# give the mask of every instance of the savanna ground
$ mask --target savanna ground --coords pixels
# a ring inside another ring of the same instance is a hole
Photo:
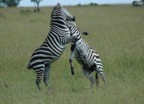
[[[75,70],[75,74],[73,77],[70,73],[70,69],[68,59],[70,52],[70,43],[59,60],[52,64],[50,77],[49,88],[45,87],[43,83],[41,83],[42,90],[38,92],[35,82],[35,73],[31,70],[27,70],[26,66],[32,53],[45,39],[49,30],[50,26],[50,16],[52,8],[46,7],[41,9],[41,13],[20,13],[21,10],[34,9],[32,8],[0,8],[0,104],[68,104],[144,104],[144,8],[139,8],[128,6],[89,6],[85,7],[66,7],[72,14],[76,16],[77,20],[77,24],[82,31],[87,31],[91,34],[88,36],[82,36],[88,44],[100,54],[103,64],[108,83],[108,87],[107,90],[101,80],[99,88],[95,87],[91,90],[89,81],[85,78],[82,72],[80,65],[76,61],[74,62]]]

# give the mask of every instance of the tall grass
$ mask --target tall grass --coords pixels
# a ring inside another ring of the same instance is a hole
[[[50,77],[49,88],[45,87],[43,83],[41,83],[42,87],[42,91],[38,91],[34,82],[35,80],[35,73],[32,71],[26,69],[26,66],[33,51],[35,49],[43,42],[46,37],[49,30],[50,15],[52,8],[47,7],[43,8],[41,13],[37,13],[21,14],[20,11],[28,8],[0,8],[0,104],[48,104],[46,103],[53,104],[104,104],[144,104],[144,94],[143,96],[144,88],[143,89],[144,83],[143,77],[144,75],[144,31],[144,21],[143,23],[144,13],[143,15],[144,9],[142,8],[134,8],[130,6],[101,6],[93,7],[88,6],[86,7],[66,7],[72,14],[76,16],[77,24],[82,31],[88,31],[91,35],[83,37],[89,45],[99,53],[101,57],[108,82],[108,88],[107,90],[102,82],[98,88],[94,87],[93,89],[90,88],[90,84],[88,80],[83,76],[80,65],[76,61],[74,62],[75,74],[74,76],[71,75],[69,66],[68,59],[70,53],[69,44],[62,56],[59,60],[52,64]]]

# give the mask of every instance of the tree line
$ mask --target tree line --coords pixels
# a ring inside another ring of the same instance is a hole
[[[132,5],[135,6],[139,7],[144,6],[144,0],[137,0],[139,1],[136,0],[132,2]]]
[[[0,5],[6,7],[17,7],[22,0],[0,0]],[[40,2],[42,2],[42,0],[29,0],[32,2],[35,4],[36,4],[36,10],[39,11],[40,11],[40,7],[39,6]]]

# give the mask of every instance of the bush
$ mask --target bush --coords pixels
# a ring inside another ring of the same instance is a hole
[[[17,7],[19,4],[21,0],[1,0],[0,3],[1,4],[7,7]]]
[[[100,4],[94,3],[92,3],[91,1],[90,6],[98,6]]]
[[[75,5],[78,6],[82,6],[80,2],[79,4]]]
[[[20,14],[31,14],[32,12],[32,11],[28,9],[26,10],[20,10]]]

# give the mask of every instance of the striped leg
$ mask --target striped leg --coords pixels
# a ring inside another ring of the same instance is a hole
[[[99,81],[98,72],[96,72],[95,77],[96,86],[98,87],[99,83]],[[91,71],[96,71],[96,70],[97,68],[95,64],[93,64],[90,68]]]
[[[71,70],[71,74],[74,75],[74,69],[72,64],[72,60],[70,58],[69,61]]]
[[[43,74],[44,68],[43,66],[42,68],[38,69],[34,69],[37,75],[36,82],[36,84],[39,90],[41,89],[40,86],[41,79]]]
[[[103,71],[103,67],[101,65],[97,65],[95,64],[97,68],[96,71],[96,73],[100,74],[100,76],[102,79],[105,85],[107,86],[107,82]]]
[[[85,76],[85,77],[89,79],[91,83],[91,87],[93,87],[94,81],[94,79],[91,74],[93,72],[91,71],[87,71],[86,67],[82,66],[84,67],[82,69]]]
[[[106,87],[107,87],[107,83],[104,73],[100,72],[99,73],[100,75]]]
[[[72,63],[73,58],[74,60],[76,50],[75,49],[75,45],[72,45],[71,48],[71,53],[69,59],[70,66],[71,70],[71,74],[74,75],[74,69]]]
[[[43,80],[46,86],[48,86],[48,83],[50,71],[50,64],[46,64],[45,67],[44,73]]]
[[[98,88],[99,82],[98,73],[96,73],[95,78],[96,85]]]

